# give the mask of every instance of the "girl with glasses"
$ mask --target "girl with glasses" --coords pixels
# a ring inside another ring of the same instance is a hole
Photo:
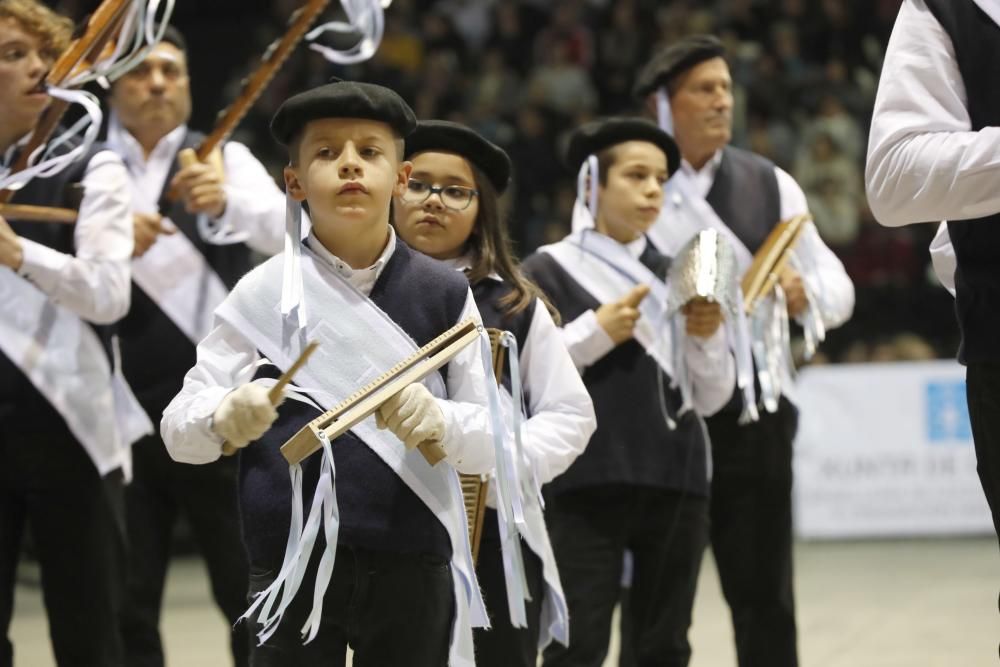
[[[563,472],[583,450],[596,427],[592,403],[571,360],[539,289],[521,273],[512,254],[497,202],[510,180],[511,164],[505,152],[465,126],[445,121],[423,121],[406,141],[406,159],[414,164],[405,194],[394,201],[394,224],[401,239],[412,247],[467,274],[485,326],[511,332],[520,350],[518,379],[526,397],[526,419],[521,430],[525,459],[519,474],[523,485],[544,484]],[[528,492],[520,548],[530,600],[525,600],[526,627],[515,627],[508,601],[500,536],[495,509],[487,512],[476,571],[493,627],[474,633],[478,666],[535,667],[539,650],[553,640],[568,643],[566,607],[537,496]],[[507,392],[512,388],[509,363],[500,379]]]

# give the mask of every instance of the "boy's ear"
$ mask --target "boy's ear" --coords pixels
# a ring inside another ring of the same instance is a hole
[[[298,175],[295,168],[291,166],[285,166],[283,170],[283,175],[287,191],[290,196],[297,201],[301,202],[306,199],[306,193],[300,182]]]
[[[402,161],[397,172],[397,179],[393,189],[393,195],[396,197],[400,197],[405,196],[410,175],[412,173],[413,165],[411,161]]]

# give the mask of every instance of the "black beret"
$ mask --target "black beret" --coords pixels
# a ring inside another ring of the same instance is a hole
[[[640,72],[633,87],[633,95],[641,100],[658,89],[668,84],[677,76],[702,62],[723,56],[725,52],[723,45],[716,37],[709,35],[695,35],[679,41],[656,54]]]
[[[438,151],[458,154],[471,162],[485,174],[499,194],[503,193],[508,185],[512,168],[510,159],[505,151],[466,126],[453,122],[440,120],[420,121],[415,131],[406,138],[405,154],[407,159],[418,153],[429,151]]]
[[[402,137],[409,135],[416,126],[416,118],[412,110],[396,92],[388,88],[368,83],[349,81],[334,81],[293,96],[285,101],[274,115],[270,126],[272,134],[278,142],[285,145],[312,120],[327,118],[356,118],[374,120],[388,124]]]
[[[594,121],[581,126],[570,135],[567,153],[567,164],[574,172],[578,171],[583,163],[591,155],[618,144],[630,141],[646,141],[654,144],[663,150],[667,157],[668,175],[673,174],[680,165],[680,152],[673,138],[653,123],[644,119],[636,118],[615,117],[609,119]]]

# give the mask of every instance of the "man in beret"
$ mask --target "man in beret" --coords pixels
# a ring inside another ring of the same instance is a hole
[[[211,330],[212,313],[239,278],[251,268],[251,248],[269,256],[282,250],[284,237],[284,197],[266,170],[241,143],[229,142],[206,164],[179,165],[178,151],[195,148],[205,137],[187,126],[192,106],[186,45],[182,35],[171,26],[143,62],[112,85],[108,101],[111,110],[107,144],[125,160],[131,188],[136,245],[132,267],[132,297],[128,316],[119,324],[124,374],[151,420],[158,421],[171,398],[180,390],[185,370],[195,363],[195,345]],[[133,446],[134,478],[126,490],[126,513],[130,554],[121,624],[128,665],[136,667],[163,667],[164,658],[159,626],[162,598],[170,557],[173,530],[182,516],[206,562],[214,600],[232,627],[245,607],[247,568],[236,503],[237,460],[226,457],[208,466],[188,466],[170,460],[159,434],[151,434]],[[248,665],[249,639],[244,626],[231,629],[231,648],[236,667]],[[174,188],[179,196],[171,203],[165,195]],[[204,223],[224,232],[228,239],[211,232]]]
[[[348,645],[353,648],[355,664],[408,667],[474,664],[471,626],[487,621],[472,562],[457,471],[479,475],[494,468],[494,449],[486,402],[487,381],[480,345],[467,346],[442,369],[403,389],[372,416],[332,441],[317,435],[318,452],[290,469],[279,448],[308,424],[456,324],[479,315],[466,279],[459,273],[406,247],[389,225],[391,200],[405,191],[412,164],[403,160],[403,141],[417,124],[412,111],[394,91],[370,84],[336,81],[294,96],[281,105],[272,122],[272,135],[290,151],[284,182],[292,200],[308,203],[313,228],[307,240],[245,275],[216,313],[216,327],[198,347],[198,360],[164,415],[160,428],[173,459],[201,465],[219,459],[224,443],[239,450],[241,527],[249,553],[251,608],[246,615],[260,632],[251,658],[254,666],[343,665]],[[272,406],[267,391],[303,351],[307,339],[320,346],[297,374],[280,407]],[[431,466],[416,447],[436,442],[445,459]],[[298,216],[291,205],[288,232],[295,239]]]
[[[707,420],[712,446],[711,539],[724,593],[732,612],[738,658],[740,667],[792,667],[798,664],[792,574],[792,447],[798,419],[790,368],[783,368],[779,384],[783,393],[756,423],[741,424],[742,396],[737,392],[729,406]],[[682,154],[681,167],[665,188],[666,202],[660,219],[650,232],[650,238],[669,256],[700,229],[713,228],[724,234],[734,247],[741,270],[745,270],[776,223],[809,212],[804,194],[792,178],[764,157],[730,146],[733,102],[731,77],[722,45],[715,37],[703,35],[685,38],[656,54],[638,76],[634,93],[653,110],[660,125],[674,136]],[[780,277],[789,317],[826,329],[838,326],[851,317],[854,301],[854,288],[842,265],[810,223],[797,246],[791,268]]]

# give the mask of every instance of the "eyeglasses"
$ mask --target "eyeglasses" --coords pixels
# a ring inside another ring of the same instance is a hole
[[[440,186],[434,186],[416,179],[409,179],[407,186],[407,192],[402,199],[408,203],[422,204],[434,194],[438,194],[441,202],[446,208],[456,211],[465,210],[471,203],[474,197],[479,196],[479,191],[474,189],[456,185]]]

